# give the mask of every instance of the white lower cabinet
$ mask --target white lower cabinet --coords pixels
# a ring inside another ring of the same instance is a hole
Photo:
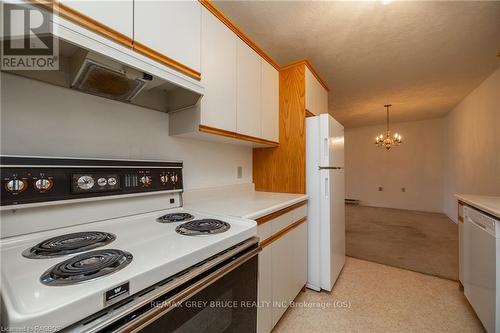
[[[262,333],[270,332],[283,315],[289,306],[307,282],[307,222],[303,222],[288,231],[272,242],[265,246],[259,256],[259,267],[258,298],[260,306],[258,311],[257,332]],[[306,206],[302,206],[275,219],[260,225],[258,230],[261,241],[270,237],[289,225],[306,217]]]

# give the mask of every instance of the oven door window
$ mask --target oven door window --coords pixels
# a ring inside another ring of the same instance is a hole
[[[251,259],[213,283],[176,307],[140,331],[145,333],[172,332],[180,333],[203,332],[213,333],[218,332],[256,332],[257,300],[257,255]]]

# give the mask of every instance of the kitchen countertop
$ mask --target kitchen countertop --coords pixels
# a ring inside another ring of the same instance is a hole
[[[307,194],[300,194],[265,192],[255,191],[253,184],[240,184],[213,188],[194,190],[186,190],[183,195],[183,205],[186,210],[190,209],[213,214],[241,217],[254,220],[258,218],[269,214],[297,203],[308,199]]]
[[[461,201],[467,204],[476,208],[499,218],[500,218],[500,197],[490,196],[473,195],[461,194],[456,194],[455,197]]]

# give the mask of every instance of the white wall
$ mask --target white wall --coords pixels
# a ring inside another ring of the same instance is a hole
[[[374,143],[375,137],[380,133],[385,133],[385,125],[345,129],[346,187],[346,197],[361,200],[364,205],[426,211],[441,212],[443,205],[443,183],[442,179],[443,171],[443,119],[434,119],[421,121],[398,123],[391,124],[391,129],[400,133],[403,137],[403,144],[388,151],[383,148],[376,147]],[[378,191],[379,186],[383,187],[383,191]],[[406,192],[400,190],[405,186]]]
[[[252,150],[248,147],[169,137],[168,132],[168,114],[94,96],[1,72],[1,154],[115,158],[180,160],[184,161],[185,188],[189,189],[231,184],[252,182]],[[243,179],[237,179],[237,166],[243,166]]]
[[[457,217],[457,200],[452,196],[456,193],[500,196],[500,69],[498,69],[470,94],[445,117],[444,155],[444,166],[446,171],[444,175],[444,211],[451,218],[456,221]]]

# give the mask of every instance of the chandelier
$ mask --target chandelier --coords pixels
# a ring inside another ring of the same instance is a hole
[[[395,134],[391,136],[391,133],[389,123],[389,108],[393,105],[389,104],[384,105],[385,108],[386,106],[387,112],[387,127],[386,131],[385,136],[382,134],[378,135],[375,140],[375,144],[379,147],[385,147],[388,151],[393,146],[397,146],[401,144],[402,142],[402,136],[396,132]]]

